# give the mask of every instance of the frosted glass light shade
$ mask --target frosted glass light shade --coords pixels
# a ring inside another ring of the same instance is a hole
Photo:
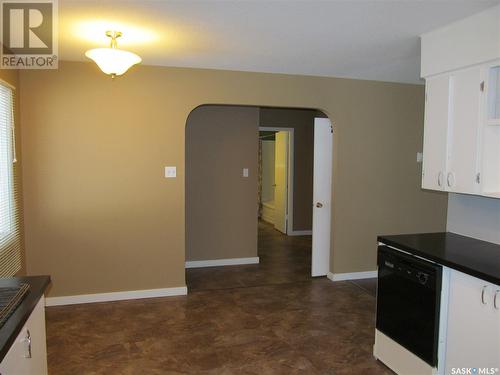
[[[142,60],[139,56],[131,52],[122,50],[115,48],[95,48],[97,49],[92,49],[86,52],[85,55],[96,63],[103,72],[110,75],[122,75],[132,66],[141,62]]]

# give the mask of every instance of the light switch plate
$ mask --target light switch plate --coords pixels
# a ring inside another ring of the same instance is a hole
[[[249,177],[249,169],[247,168],[243,168],[243,177]]]
[[[423,161],[423,153],[421,152],[417,152],[417,162],[420,163]]]
[[[176,176],[176,167],[174,166],[168,166],[166,167],[165,168],[165,178],[175,178]]]

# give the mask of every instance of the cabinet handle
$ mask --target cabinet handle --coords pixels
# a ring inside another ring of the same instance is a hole
[[[481,293],[481,301],[483,305],[486,305],[487,303],[485,299],[485,295],[486,289],[489,287],[486,285],[484,286],[483,287]]]
[[[452,187],[452,186],[454,183],[454,174],[451,172],[450,171],[447,175],[447,183],[448,187]]]
[[[441,187],[442,186],[443,172],[439,172],[437,182],[439,187]]]
[[[500,289],[497,289],[494,296],[494,308],[498,310],[499,308],[497,301],[497,297],[500,292]]]
[[[30,332],[28,329],[26,332],[26,335],[24,339],[22,339],[22,341],[25,345],[25,351],[24,358],[28,358],[26,359],[32,358],[32,351],[31,344],[32,342]]]

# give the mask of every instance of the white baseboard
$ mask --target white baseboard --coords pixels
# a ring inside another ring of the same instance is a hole
[[[290,232],[287,234],[290,236],[299,236],[312,235],[312,230],[294,230]]]
[[[357,272],[349,273],[333,273],[329,272],[326,277],[332,281],[336,281],[355,280],[359,279],[376,278],[377,276],[377,272],[376,270],[374,271]]]
[[[185,267],[188,268],[212,267],[219,266],[235,265],[256,264],[260,263],[259,257],[252,257],[248,258],[238,258],[218,259],[212,260],[190,261],[185,261]]]
[[[50,297],[46,298],[46,306],[53,306],[68,305],[88,303],[103,302],[136,299],[161,297],[185,295],[187,294],[187,286],[182,287],[166,288],[143,290],[105,293],[79,295],[55,297]]]

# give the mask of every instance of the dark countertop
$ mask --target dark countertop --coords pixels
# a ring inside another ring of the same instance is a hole
[[[378,241],[421,257],[481,279],[495,284],[500,285],[500,245],[448,232],[441,232],[437,233],[410,234],[402,235],[386,235],[378,237]]]
[[[0,363],[5,356],[38,302],[48,286],[50,282],[50,276],[29,276],[26,277],[0,278],[0,287],[16,287],[23,283],[30,284],[30,290],[18,306],[0,329]]]

